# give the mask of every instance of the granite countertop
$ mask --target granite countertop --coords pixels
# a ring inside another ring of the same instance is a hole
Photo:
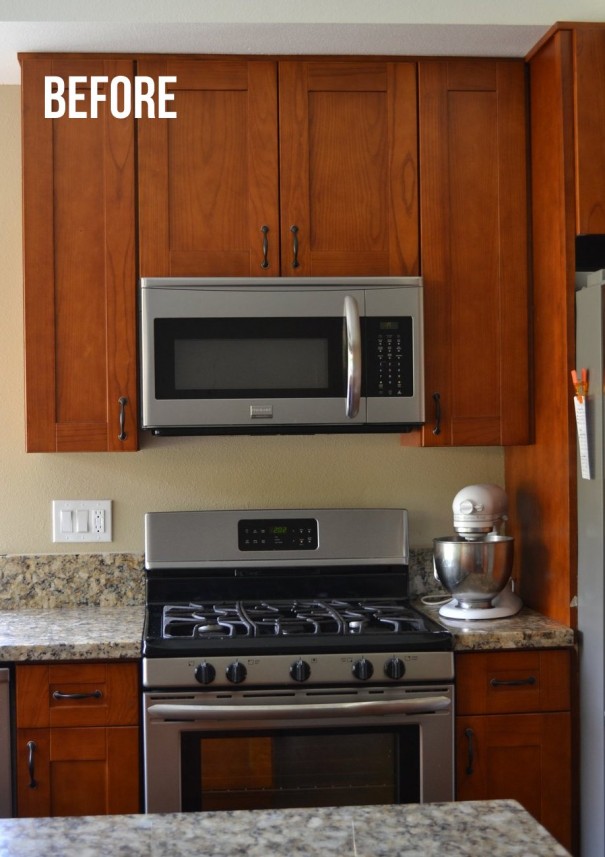
[[[140,605],[120,607],[71,607],[12,610],[0,610],[0,661],[37,661],[111,659],[140,659],[144,616],[144,607]]]
[[[140,657],[144,617],[143,604],[121,607],[66,607],[12,610],[0,610],[0,662],[112,659],[135,659]],[[437,607],[428,607],[419,602],[415,605],[454,634],[454,651],[506,650],[568,647],[574,644],[574,631],[525,607],[514,617],[498,620],[457,621],[440,618]]]
[[[524,607],[514,616],[502,619],[480,620],[452,620],[439,616],[439,606],[429,606],[419,601],[414,606],[454,634],[454,651],[477,651],[552,648],[570,647],[574,645],[575,638],[574,631],[569,627],[550,619],[535,611]]]
[[[236,857],[283,857],[318,855],[355,855],[359,857],[473,857],[488,854],[492,857],[569,857],[568,852],[514,800],[407,805],[168,814],[0,820],[0,853],[5,857],[58,857],[73,853],[83,857],[145,855]]]

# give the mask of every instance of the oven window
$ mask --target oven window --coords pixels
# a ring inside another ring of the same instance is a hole
[[[156,399],[292,397],[344,396],[345,372],[343,318],[330,318],[296,319],[279,318],[235,319],[168,318],[156,319],[154,329],[156,379]]]
[[[331,731],[302,730],[277,733],[223,734],[183,733],[181,747],[183,811],[252,809],[407,803],[420,802],[420,737],[418,724],[390,729],[342,729]]]

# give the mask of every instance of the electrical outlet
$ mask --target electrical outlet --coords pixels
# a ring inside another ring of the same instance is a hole
[[[52,500],[52,509],[53,542],[110,542],[112,538],[112,527],[111,500]]]

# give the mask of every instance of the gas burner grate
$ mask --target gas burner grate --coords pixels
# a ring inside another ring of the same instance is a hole
[[[395,634],[424,630],[423,619],[411,608],[391,600],[351,601],[311,599],[295,599],[283,601],[243,601],[208,603],[170,604],[163,607],[162,634],[164,638],[223,639],[242,637],[335,636],[379,634]]]

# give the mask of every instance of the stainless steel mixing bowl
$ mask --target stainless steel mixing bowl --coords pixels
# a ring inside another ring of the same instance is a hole
[[[489,608],[493,600],[504,588],[511,575],[514,552],[514,538],[509,536],[490,535],[485,540],[469,541],[447,537],[433,539],[435,572],[442,585],[447,589],[463,608]]]

